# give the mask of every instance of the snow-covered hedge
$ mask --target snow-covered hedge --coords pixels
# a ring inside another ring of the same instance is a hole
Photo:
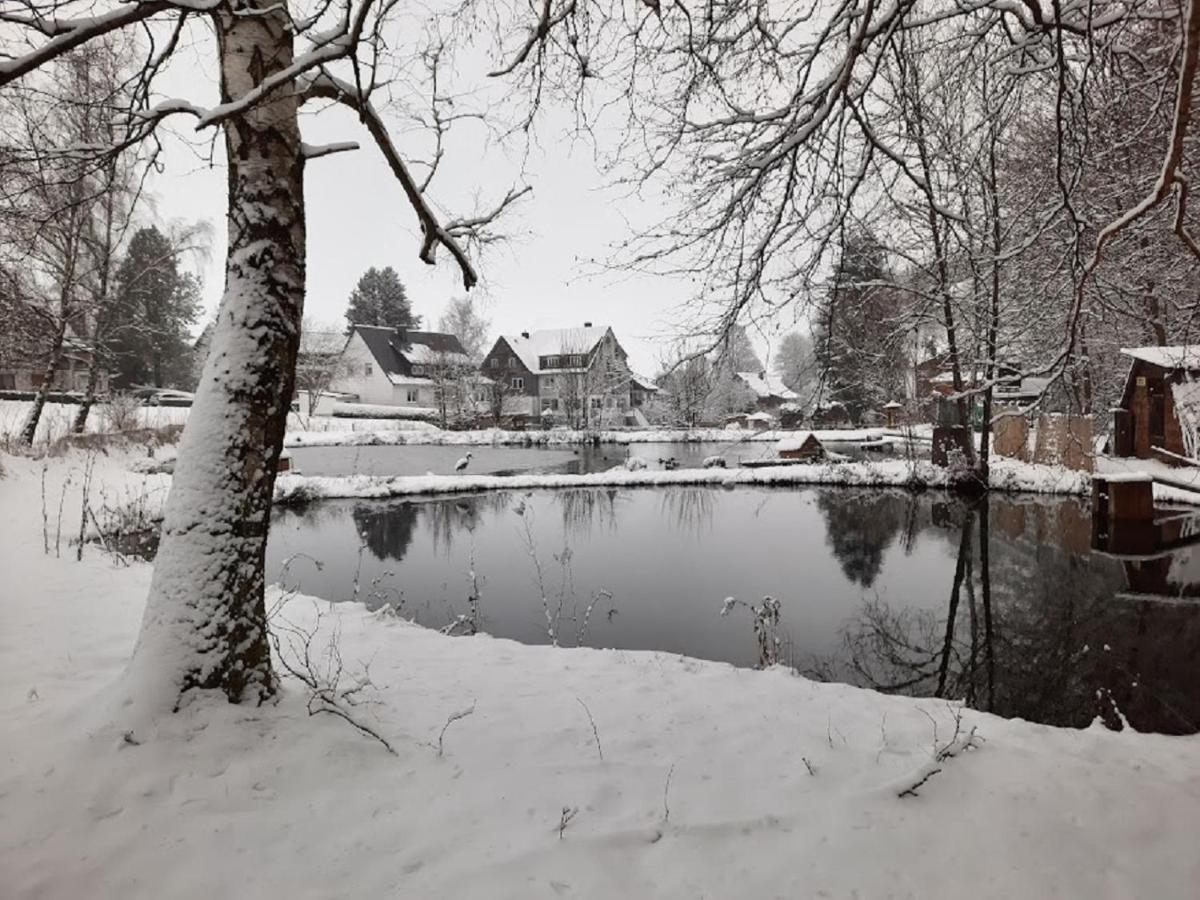
[[[343,403],[333,403],[332,414],[334,418],[424,420],[436,418],[438,414],[437,409],[429,408],[356,403]]]

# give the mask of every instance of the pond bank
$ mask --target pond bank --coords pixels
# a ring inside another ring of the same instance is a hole
[[[275,618],[309,635],[320,660],[332,645],[346,664],[343,688],[365,684],[357,712],[394,746],[395,756],[333,715],[311,716],[302,684],[285,674],[278,702],[255,708],[199,697],[146,734],[124,736],[111,691],[136,640],[151,572],[145,563],[119,567],[97,549],[55,558],[41,545],[41,466],[23,458],[4,458],[0,560],[10,578],[0,636],[0,700],[10,738],[0,779],[0,884],[14,897],[283,896],[514,898],[519,897],[929,897],[1193,898],[1200,872],[1193,846],[1200,800],[1194,765],[1200,739],[1055,728],[1002,719],[938,700],[915,700],[668,654],[531,647],[496,638],[448,638],[362,607],[292,597]],[[46,495],[55,499],[84,460],[78,454],[48,461]],[[116,458],[100,457],[96,485],[116,492],[133,482]],[[78,503],[70,502],[64,531],[76,532]]]
[[[589,431],[560,429],[518,431],[499,429],[488,429],[473,431],[289,431],[285,438],[286,447],[411,445],[514,446],[543,446],[597,444],[682,443],[761,443],[778,441],[803,432],[783,430],[755,432],[717,428],[659,429],[635,431]],[[863,442],[888,438],[902,443],[907,438],[899,429],[868,428],[864,429],[812,431],[822,443],[830,444]],[[919,441],[929,439],[931,428],[924,426],[914,430],[913,439]]]
[[[894,459],[868,462],[823,463],[750,469],[693,469],[628,471],[622,468],[585,474],[477,475],[432,475],[391,477],[359,475],[336,477],[283,474],[276,480],[276,503],[289,504],[332,498],[378,498],[536,488],[619,487],[685,485],[740,486],[834,485],[845,486],[953,489],[958,485],[952,472],[927,462]],[[1056,494],[1084,494],[1090,490],[1090,476],[1086,473],[1010,460],[993,461],[991,491]]]

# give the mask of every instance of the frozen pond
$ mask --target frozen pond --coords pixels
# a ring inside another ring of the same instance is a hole
[[[1200,549],[1182,549],[1152,560],[1124,561],[1091,551],[1088,507],[1075,499],[995,496],[975,505],[944,495],[828,488],[779,489],[683,487],[502,492],[426,500],[325,502],[275,515],[268,554],[268,576],[331,601],[358,599],[375,608],[386,605],[428,627],[480,631],[525,642],[621,648],[662,650],[753,667],[763,659],[752,613],[742,602],[721,616],[726,596],[758,606],[766,595],[779,601],[779,622],[766,625],[778,658],[813,676],[923,696],[961,698],[978,708],[1052,724],[1085,726],[1098,716],[1115,725],[1122,714],[1138,729],[1184,733],[1200,731]],[[536,453],[570,456],[545,465],[585,465],[587,460],[556,448]],[[470,602],[472,570],[479,582],[477,611]],[[455,455],[463,448],[411,448]],[[648,444],[630,450],[658,454]]]

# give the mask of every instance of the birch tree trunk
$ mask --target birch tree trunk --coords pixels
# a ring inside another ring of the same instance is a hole
[[[264,597],[264,562],[270,504],[292,391],[302,315],[305,277],[304,166],[294,90],[284,87],[253,108],[224,122],[229,199],[226,283],[209,354],[182,439],[141,633],[128,674],[134,701],[151,715],[180,708],[186,692],[195,688],[220,690],[232,702],[261,702],[276,691],[267,636]],[[249,0],[256,15],[236,15],[225,5],[214,16],[219,42],[222,103],[238,97],[293,61],[293,44],[285,10],[273,0]]]

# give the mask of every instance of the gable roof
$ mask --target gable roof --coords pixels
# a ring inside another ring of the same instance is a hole
[[[1120,354],[1166,369],[1175,369],[1200,370],[1200,345],[1177,345],[1175,346],[1147,346],[1121,349]]]
[[[786,400],[798,399],[798,395],[786,387],[777,376],[763,372],[736,372],[736,376],[741,380],[760,398],[777,397]]]
[[[503,335],[502,337],[528,370],[533,373],[552,372],[563,372],[564,368],[544,369],[540,366],[540,358],[547,356],[572,354],[589,355],[611,329],[607,326],[589,326],[580,328],[546,329],[515,335]],[[567,370],[565,371],[583,371],[583,369]]]
[[[465,350],[456,336],[444,333],[413,331],[382,326],[354,325],[352,330],[360,336],[383,371],[390,378],[397,376],[411,376],[411,365],[426,365],[447,357],[449,362],[466,365],[470,363]]]

